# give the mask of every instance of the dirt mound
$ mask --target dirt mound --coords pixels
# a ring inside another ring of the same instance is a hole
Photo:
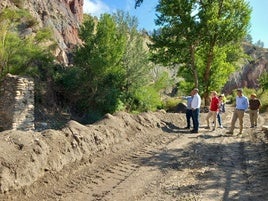
[[[258,128],[250,128],[248,112],[245,114],[243,135],[236,135],[237,127],[234,135],[227,135],[232,115],[232,108],[228,107],[223,116],[223,127],[212,130],[206,128],[206,113],[200,113],[200,129],[198,134],[192,134],[185,128],[185,113],[150,112],[136,115],[121,112],[114,115],[107,114],[102,120],[91,125],[82,125],[72,120],[61,130],[46,130],[42,132],[30,132],[8,131],[2,132],[0,136],[0,190],[0,200],[6,201],[21,200],[27,201],[38,200],[52,201],[57,200],[93,200],[131,200],[135,201],[158,200],[263,200],[267,200],[267,146],[268,142],[266,124],[268,120],[266,113],[260,116]]]
[[[145,113],[138,115],[132,115],[127,113],[121,112],[115,115],[107,114],[104,119],[92,125],[82,125],[74,121],[70,121],[63,130],[47,130],[40,132],[6,131],[2,132],[0,136],[0,158],[1,162],[0,171],[0,192],[5,193],[13,189],[19,189],[32,184],[43,176],[48,172],[59,172],[65,167],[75,162],[79,162],[83,160],[87,161],[92,160],[95,154],[105,150],[115,144],[126,145],[130,146],[137,139],[143,139],[142,136],[156,128],[163,127],[165,124],[162,117],[167,114],[163,111],[155,113]]]

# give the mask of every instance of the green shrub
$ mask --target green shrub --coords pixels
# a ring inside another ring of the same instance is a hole
[[[261,104],[260,112],[268,112],[268,91],[267,90],[261,94],[260,97],[261,102],[262,106]]]
[[[167,111],[173,111],[177,108],[176,107],[180,101],[179,99],[175,98],[167,98],[163,103],[163,109]]]

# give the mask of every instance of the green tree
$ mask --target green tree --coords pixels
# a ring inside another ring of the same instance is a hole
[[[137,91],[141,91],[140,89],[151,84],[152,78],[150,75],[150,70],[152,69],[152,65],[149,60],[149,52],[145,42],[149,42],[149,37],[138,31],[138,21],[136,17],[132,17],[129,13],[126,13],[122,11],[118,11],[114,16],[115,19],[118,25],[118,28],[120,32],[126,33],[127,37],[126,46],[122,60],[122,67],[125,73],[124,78],[124,84],[123,91],[125,99],[126,109],[130,111],[139,107],[138,105],[140,101],[136,100],[142,98],[141,94],[145,96],[149,95],[146,93],[142,93],[137,96]],[[156,107],[153,102],[159,102],[151,100],[147,102],[147,104],[143,105],[142,108],[146,108],[145,105],[151,108],[155,108]],[[159,90],[153,93],[159,93]],[[153,106],[149,106],[151,102]]]
[[[268,89],[268,72],[263,72],[258,81],[260,82],[260,86],[262,90],[262,93],[266,90]]]
[[[107,112],[112,113],[119,110],[125,109],[128,111],[144,111],[157,108],[161,105],[160,90],[152,81],[150,75],[151,65],[149,60],[148,49],[146,45],[148,38],[137,30],[137,19],[121,11],[119,11],[113,15],[105,14],[98,20],[88,15],[85,15],[83,25],[80,30],[80,36],[83,41],[83,45],[77,48],[74,58],[74,67],[66,70],[64,74],[60,73],[57,78],[59,86],[62,88],[57,91],[64,91],[63,96],[67,98],[74,105],[79,106],[79,112],[95,114],[99,112],[100,116]]]
[[[254,44],[257,46],[263,48],[264,46],[264,42],[263,42],[260,40],[259,40]]]
[[[44,66],[53,59],[51,54],[48,49],[54,47],[54,43],[49,47],[42,44],[47,41],[51,41],[51,31],[48,29],[42,29],[33,34],[22,34],[28,30],[33,29],[36,23],[32,16],[28,12],[24,10],[17,10],[3,9],[0,15],[0,76],[3,76],[8,73],[17,74],[37,75],[39,72],[38,68],[43,65]]]
[[[251,44],[253,43],[253,39],[251,35],[249,34],[247,34],[245,38],[245,41]]]
[[[159,14],[155,24],[161,26],[160,30],[154,32],[152,39],[154,44],[150,47],[154,55],[153,60],[169,65],[180,64],[181,68],[186,68],[180,72],[186,72],[191,73],[191,76],[185,76],[188,82],[193,83],[191,87],[199,87],[207,101],[210,89],[220,90],[221,84],[224,84],[228,79],[227,75],[234,71],[236,62],[242,54],[241,42],[245,37],[248,30],[251,10],[248,3],[243,0],[206,0],[202,1],[196,0],[160,0],[156,10]],[[224,76],[218,76],[223,69],[224,71]],[[215,82],[217,82],[218,88],[216,88]]]
[[[79,47],[75,54],[75,65],[80,68],[82,73],[79,78],[81,84],[78,89],[81,98],[80,103],[84,110],[95,108],[99,110],[101,113],[110,112],[114,112],[120,104],[121,89],[123,84],[122,79],[124,72],[121,66],[121,62],[125,49],[125,44],[126,38],[125,34],[118,31],[116,23],[110,14],[103,14],[100,18],[98,22],[93,18],[89,16],[85,16],[85,20],[83,26],[80,31],[80,37],[84,42],[83,46]]]

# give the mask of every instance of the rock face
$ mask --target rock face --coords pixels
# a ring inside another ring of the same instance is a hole
[[[6,8],[22,8],[28,10],[31,14],[37,21],[40,27],[49,27],[53,30],[55,39],[58,45],[58,48],[55,52],[56,57],[61,63],[68,64],[69,62],[68,54],[73,47],[81,42],[78,36],[78,29],[83,17],[83,6],[84,0],[23,0],[19,1],[7,0],[1,0],[0,5],[0,10]]]
[[[225,85],[223,89],[223,93],[230,94],[234,89],[239,88],[244,88],[244,87],[257,89],[258,87],[259,89],[259,84],[258,80],[260,77],[264,72],[268,72],[268,49],[259,48],[252,45],[244,45],[244,50],[247,55],[251,58],[247,62],[242,68],[241,70],[236,72],[231,75],[230,76],[229,80]]]

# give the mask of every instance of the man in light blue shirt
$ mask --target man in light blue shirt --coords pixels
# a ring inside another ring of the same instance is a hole
[[[185,100],[187,100],[187,106],[186,113],[187,127],[186,125],[185,129],[190,129],[191,125],[191,117],[193,120],[192,111],[191,104],[193,97],[193,92],[191,92],[190,96],[183,96],[182,98]]]
[[[243,128],[243,119],[245,110],[247,110],[249,105],[249,102],[247,97],[243,95],[243,91],[240,87],[239,89],[237,89],[236,105],[235,109],[233,113],[231,124],[231,126],[229,132],[226,133],[229,134],[233,134],[233,132],[237,119],[239,119],[239,127],[240,131],[239,134],[242,134]]]

